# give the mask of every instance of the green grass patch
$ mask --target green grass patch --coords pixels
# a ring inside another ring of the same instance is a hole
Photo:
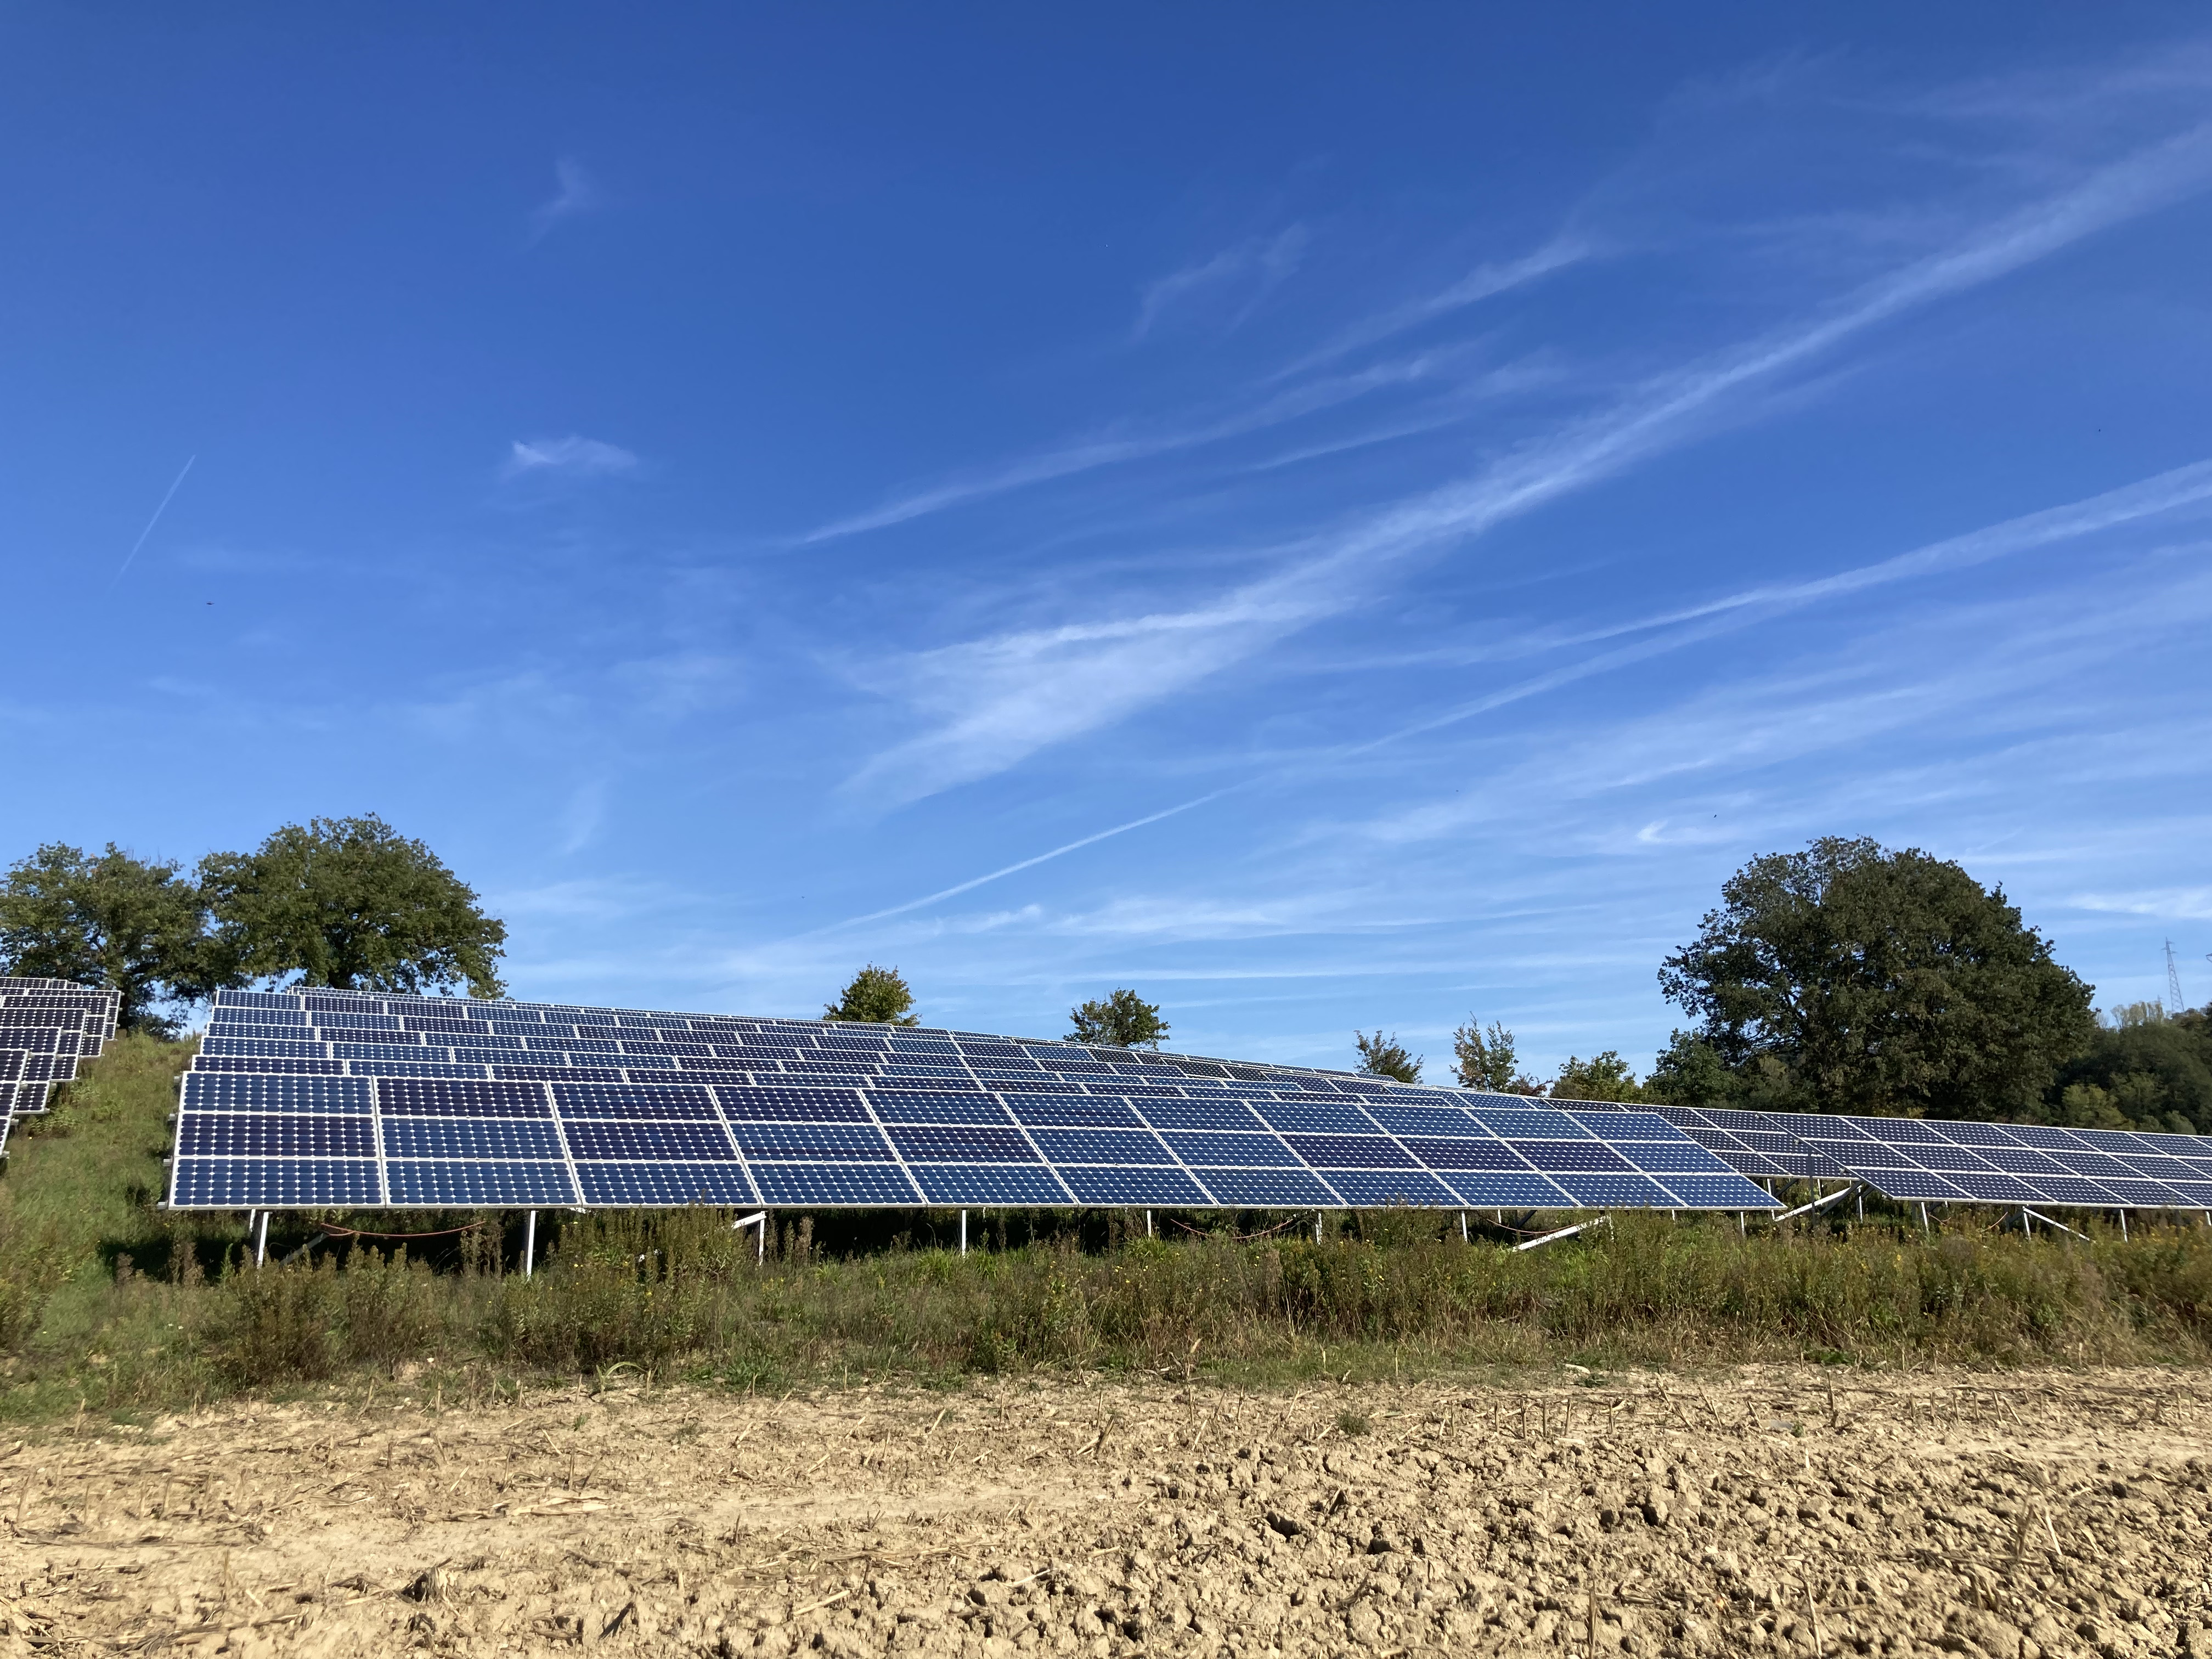
[[[1242,1240],[1224,1230],[1168,1241],[1092,1218],[1080,1231],[1001,1214],[976,1231],[995,1245],[963,1256],[929,1243],[927,1220],[840,1218],[786,1218],[765,1265],[723,1212],[693,1211],[541,1217],[539,1273],[519,1275],[519,1217],[352,1217],[364,1227],[465,1231],[406,1249],[319,1240],[315,1217],[280,1217],[266,1267],[252,1267],[241,1217],[167,1215],[156,1210],[174,1078],[190,1048],[126,1036],[68,1090],[50,1117],[19,1127],[0,1193],[0,1413],[27,1419],[79,1409],[149,1414],[234,1392],[416,1388],[452,1399],[505,1397],[535,1379],[583,1379],[596,1388],[684,1377],[758,1393],[894,1376],[916,1386],[953,1387],[974,1374],[1106,1370],[1267,1386],[1567,1365],[1589,1374],[1770,1358],[1849,1365],[2203,1363],[2212,1346],[2212,1237],[2203,1227],[2140,1225],[2130,1242],[2100,1233],[2086,1243],[1956,1228],[1926,1237],[1903,1215],[1740,1237],[1733,1218],[1622,1214],[1613,1225],[1527,1254],[1460,1239],[1448,1218],[1407,1213]]]

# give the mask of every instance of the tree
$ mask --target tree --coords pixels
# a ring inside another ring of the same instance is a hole
[[[1421,1058],[1411,1054],[1397,1040],[1394,1034],[1387,1038],[1378,1029],[1371,1036],[1355,1030],[1355,1038],[1361,1061],[1359,1070],[1362,1074],[1412,1084],[1420,1082]]]
[[[215,945],[218,967],[246,978],[277,978],[296,973],[301,985],[420,994],[465,984],[472,996],[494,1000],[505,994],[496,970],[506,936],[504,924],[482,912],[476,895],[421,842],[404,838],[380,817],[370,815],[281,826],[253,854],[213,854],[199,868],[216,924]]]
[[[2073,1127],[2130,1127],[2197,1134],[2212,1129],[2212,1021],[2206,1012],[2185,1011],[2172,1018],[2129,1018],[2145,1005],[2112,1011],[2118,1024],[2097,1030],[2084,1050],[2063,1066],[2057,1079],[2057,1121]]]
[[[1468,1022],[1452,1033],[1457,1081],[1464,1088],[1540,1097],[1546,1086],[1518,1071],[1514,1033],[1499,1022],[1493,1022],[1485,1030],[1471,1014]]]
[[[1067,1041],[1121,1048],[1158,1047],[1167,1037],[1170,1028],[1161,1018],[1158,1006],[1145,1002],[1133,989],[1117,988],[1107,997],[1085,1002],[1070,1010],[1071,1028]]]
[[[98,855],[58,842],[44,845],[9,869],[0,895],[0,973],[65,979],[118,991],[119,1026],[169,1034],[174,1023],[153,1008],[159,1000],[192,1000],[208,994],[204,951],[207,915],[204,898],[176,863],[143,860],[110,843]]]
[[[1730,1106],[1738,1101],[1743,1091],[1743,1081],[1729,1070],[1714,1047],[1691,1032],[1677,1030],[1672,1032],[1668,1047],[1660,1054],[1644,1086],[1648,1098],[1668,1104],[1696,1108]]]
[[[1820,838],[1802,853],[1755,858],[1723,885],[1723,907],[1706,915],[1695,941],[1666,958],[1659,977],[1666,996],[1703,1021],[1693,1039],[1710,1046],[1725,1070],[1775,1108],[1966,1118],[2034,1118],[2060,1065],[2081,1049],[2093,1032],[2089,988],[2052,958],[2050,945],[1996,890],[1985,890],[1960,866],[1917,850],[1888,852],[1869,839]]]
[[[1639,1103],[1649,1098],[1632,1072],[1616,1050],[1606,1050],[1586,1062],[1572,1055],[1564,1065],[1550,1091],[1553,1098],[1616,1103]]]
[[[824,1006],[823,1019],[913,1026],[919,1021],[911,1011],[915,1000],[912,992],[896,968],[887,969],[871,964],[864,966],[844,988],[839,1001]]]

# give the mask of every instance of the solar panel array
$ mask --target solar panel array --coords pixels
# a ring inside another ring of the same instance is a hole
[[[120,999],[114,992],[57,979],[25,976],[0,976],[0,1151],[4,1149],[9,1129],[18,1116],[46,1111],[52,1088],[74,1077],[79,1060],[96,1056],[113,1033]]]
[[[1892,1200],[2130,1208],[2212,1208],[2212,1136],[1922,1119],[1785,1114],[1656,1106],[1652,1109],[1747,1176],[1857,1179]]]
[[[641,1206],[699,1203],[801,1206],[1121,1206],[1259,1208],[1346,1207],[1765,1209],[1778,1206],[1757,1186],[1650,1111],[1400,1085],[1341,1073],[948,1030],[314,991],[219,994],[200,1053],[183,1081],[168,1200],[177,1207]]]

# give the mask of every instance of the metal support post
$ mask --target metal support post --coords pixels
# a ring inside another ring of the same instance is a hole
[[[1860,1188],[1856,1201],[1856,1219],[1863,1224],[1865,1218],[1864,1212],[1863,1189]]]
[[[1469,1242],[1469,1230],[1467,1212],[1463,1210],[1459,1212],[1460,1230],[1463,1243]]]
[[[2023,1206],[2023,1218],[2024,1227],[2029,1217],[2044,1224],[2046,1227],[2052,1228],[2073,1237],[2087,1239],[2087,1236],[2078,1232],[2041,1212],[2030,1210]]]
[[[522,1268],[524,1279],[527,1279],[533,1277],[538,1212],[534,1209],[526,1212]]]
[[[2124,1242],[2127,1242],[2129,1238],[2129,1233],[2126,1211],[2123,1209],[2118,1212],[2119,1222]]]
[[[1818,1210],[1844,1197],[1855,1188],[1847,1187],[1771,1218],[1777,1222],[1790,1219],[1800,1215]]]
[[[968,1212],[963,1208],[959,1213],[959,1254],[963,1257],[968,1252]]]
[[[1145,1212],[1146,1236],[1149,1238],[1154,1237],[1153,1212],[1148,1208]]]
[[[1929,1232],[1929,1224],[1926,1204],[1923,1200],[1918,1206],[1919,1219],[1925,1236]]]
[[[1575,1236],[1590,1228],[1610,1224],[1610,1215],[1601,1215],[1594,1220],[1553,1231],[1523,1242],[1515,1246],[1516,1253],[1528,1250],[1554,1241]]]
[[[1747,1236],[1747,1226],[1746,1212],[1739,1210],[1738,1216],[1740,1237]]]
[[[262,1267],[265,1259],[269,1212],[264,1210],[259,1212],[256,1234],[255,1254],[255,1265],[257,1268]]]

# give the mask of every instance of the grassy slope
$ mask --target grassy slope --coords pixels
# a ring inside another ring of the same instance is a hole
[[[669,1373],[790,1383],[890,1371],[921,1379],[1036,1366],[1175,1369],[1257,1381],[1573,1359],[1602,1366],[1810,1356],[1855,1363],[2203,1360],[2212,1342],[2212,1233],[2143,1225],[2132,1244],[2104,1236],[2086,1245],[1958,1228],[1927,1241],[1901,1215],[1792,1237],[1738,1237],[1732,1219],[1621,1215],[1613,1229],[1528,1255],[1463,1244],[1437,1218],[1407,1214],[1360,1217],[1360,1237],[1132,1241],[1101,1253],[1049,1243],[957,1256],[941,1249],[895,1249],[810,1262],[798,1249],[757,1270],[750,1242],[713,1212],[603,1213],[567,1221],[535,1281],[501,1273],[496,1230],[442,1243],[439,1268],[364,1251],[285,1269],[238,1270],[244,1231],[234,1216],[171,1218],[156,1210],[174,1079],[191,1048],[125,1036],[65,1092],[51,1115],[18,1128],[0,1190],[0,1417],[168,1407],[239,1387],[289,1387],[423,1372],[423,1384],[466,1391],[629,1363]],[[312,1236],[292,1218],[283,1249]]]

